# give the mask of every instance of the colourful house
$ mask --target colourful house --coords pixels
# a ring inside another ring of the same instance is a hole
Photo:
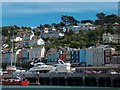
[[[46,52],[47,65],[48,64],[53,64],[57,63],[59,58],[59,54],[57,50],[57,49],[52,48],[50,49]]]
[[[73,66],[78,66],[80,62],[79,59],[80,58],[79,49],[72,49],[74,50],[70,51],[70,61]]]
[[[92,60],[93,62],[93,54],[92,49],[88,49],[90,48],[86,49],[86,65],[88,66],[92,66],[93,64]]]
[[[79,54],[80,57],[79,58],[80,66],[86,66],[86,49],[80,49]]]

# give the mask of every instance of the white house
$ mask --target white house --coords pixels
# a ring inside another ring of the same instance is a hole
[[[113,36],[109,33],[104,33],[103,36],[103,43],[111,43],[113,39]]]

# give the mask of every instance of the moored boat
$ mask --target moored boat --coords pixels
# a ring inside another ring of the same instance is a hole
[[[2,80],[2,85],[21,85],[21,81],[22,82],[19,78],[13,78],[15,79],[10,79]]]

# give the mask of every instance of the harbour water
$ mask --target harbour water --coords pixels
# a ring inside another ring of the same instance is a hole
[[[49,90],[47,89],[52,90],[120,90],[120,88],[110,87],[93,87],[79,86],[2,86],[2,90]]]

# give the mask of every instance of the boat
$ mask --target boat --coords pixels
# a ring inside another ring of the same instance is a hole
[[[17,78],[12,78],[14,79],[10,79],[2,80],[2,85],[21,85],[21,81],[22,83],[21,79]]]
[[[58,64],[54,64],[54,66],[55,68],[49,72],[56,73],[70,73],[75,71],[75,69],[73,68],[71,68],[71,64],[69,63],[65,63],[63,60],[59,59],[58,62]]]
[[[36,61],[38,62],[35,61],[30,64],[34,66],[27,71],[29,72],[35,72],[46,73],[53,69],[54,67],[55,66],[47,65],[39,60]]]
[[[12,78],[14,79],[10,79],[2,80],[2,85],[17,85],[28,86],[30,84],[28,80],[27,79],[23,80],[20,78]]]
[[[31,83],[26,79],[20,83],[22,84],[20,85],[25,86],[27,86]]]

